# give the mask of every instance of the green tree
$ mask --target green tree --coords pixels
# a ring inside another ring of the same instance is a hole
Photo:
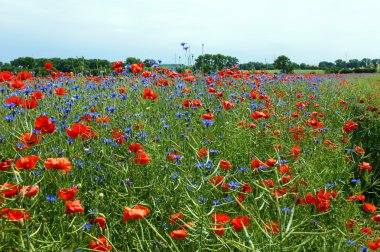
[[[129,65],[134,64],[140,63],[142,61],[138,58],[132,57],[128,57],[125,62],[125,64]]]
[[[223,54],[206,54],[204,55],[200,55],[195,61],[194,68],[196,69],[200,69],[204,72],[213,72],[221,70],[225,68],[229,68],[237,64],[238,64],[238,60],[236,57],[221,55]]]
[[[284,55],[281,55],[275,60],[273,64],[275,68],[281,70],[282,73],[292,73],[295,67],[294,63],[292,63],[290,59]]]

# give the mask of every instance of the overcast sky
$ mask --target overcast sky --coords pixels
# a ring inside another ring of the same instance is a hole
[[[184,64],[184,55],[180,42],[187,42],[195,58],[201,53],[203,43],[205,53],[219,53],[237,57],[242,64],[249,61],[272,62],[275,57],[284,54],[297,63],[316,64],[322,60],[333,61],[339,58],[380,58],[380,0],[207,0],[63,0],[59,1],[47,0],[0,0],[0,61],[7,62],[20,56],[45,57],[72,57],[99,58],[111,60],[124,60],[129,57],[160,59],[165,63],[174,63],[181,56]]]

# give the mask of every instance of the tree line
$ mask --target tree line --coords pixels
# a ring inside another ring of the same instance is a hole
[[[220,71],[221,69],[228,68],[238,65],[241,70],[272,70],[277,69],[285,73],[292,73],[295,69],[308,70],[323,70],[327,73],[349,73],[376,72],[380,63],[380,59],[375,59],[363,58],[362,60],[352,59],[346,61],[339,59],[334,62],[323,61],[316,65],[311,65],[303,63],[299,64],[291,61],[287,56],[281,55],[272,63],[250,62],[239,64],[239,60],[236,57],[219,54],[206,54],[196,57],[194,66],[176,65],[170,65],[170,67],[179,72],[183,72],[187,69],[200,70],[207,73]],[[58,58],[45,58],[19,57],[7,63],[0,62],[0,71],[8,71],[17,72],[25,69],[32,72],[37,76],[44,76],[50,73],[44,67],[45,62],[50,62],[54,65],[52,71],[82,73],[86,75],[93,75],[108,74],[113,72],[112,62],[102,59],[68,58],[64,59]],[[127,67],[132,64],[143,62],[147,68],[162,62],[151,59],[140,60],[134,57],[127,57],[123,63]]]

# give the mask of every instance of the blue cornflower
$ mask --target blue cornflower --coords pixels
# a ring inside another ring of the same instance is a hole
[[[83,226],[83,230],[89,230],[91,228],[92,224],[88,222],[89,223],[84,224]]]
[[[46,196],[46,200],[47,200],[51,202],[55,202],[57,200],[56,196],[52,195],[48,195]]]
[[[232,197],[230,197],[228,196],[224,198],[227,202],[230,202],[234,200]]]
[[[212,203],[214,205],[220,205],[221,204],[220,201],[216,200],[213,200]]]
[[[207,126],[213,125],[213,121],[209,120],[203,120],[203,124]]]
[[[202,203],[206,202],[208,200],[202,196],[200,196],[199,199]]]
[[[352,179],[351,182],[354,183],[360,183],[360,179]]]

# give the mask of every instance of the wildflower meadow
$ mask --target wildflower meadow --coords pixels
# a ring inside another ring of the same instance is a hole
[[[275,74],[242,70],[237,65],[211,74],[188,70],[181,74],[157,64],[147,68],[143,63],[126,65],[121,62],[113,62],[113,74],[96,76],[54,71],[50,62],[46,62],[45,68],[49,75],[42,77],[22,69],[17,72],[0,71],[0,251],[275,251],[380,251],[380,170],[380,74]]]

